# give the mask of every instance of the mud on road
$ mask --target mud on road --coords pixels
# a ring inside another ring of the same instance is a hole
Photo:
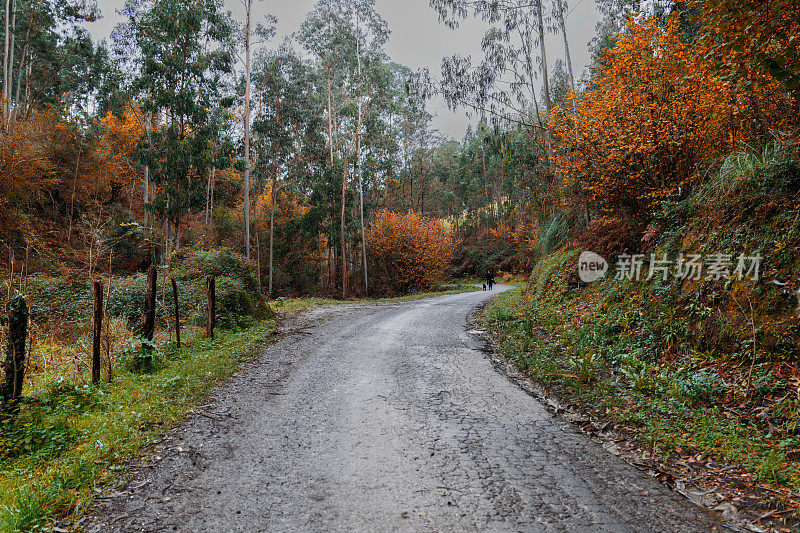
[[[110,498],[87,529],[91,531],[461,531],[484,530],[545,531],[704,531],[725,529],[711,517],[611,454],[559,418],[493,367],[479,340],[466,332],[467,314],[506,286],[491,292],[475,292],[400,303],[345,305],[310,310],[285,323],[286,334],[218,391],[199,412],[167,436],[133,472],[128,485]]]

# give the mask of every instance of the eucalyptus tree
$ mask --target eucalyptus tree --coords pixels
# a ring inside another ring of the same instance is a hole
[[[156,117],[149,139],[141,139],[140,160],[151,168],[151,181],[160,186],[147,207],[162,217],[168,223],[165,242],[169,244],[169,221],[175,225],[175,249],[179,249],[181,217],[184,212],[204,206],[206,177],[212,163],[212,144],[218,133],[219,120],[212,120],[212,110],[219,99],[223,76],[232,72],[231,41],[232,29],[229,17],[223,12],[221,0],[152,0],[146,4],[133,0],[126,3],[127,29],[136,51],[135,62],[137,69],[134,86],[142,98],[142,110]]]
[[[359,76],[361,60],[368,64],[374,60],[379,61],[385,58],[383,48],[388,38],[389,31],[386,23],[375,10],[375,0],[319,0],[302,24],[297,38],[315,58],[325,74],[326,89],[329,154],[329,165],[341,169],[340,235],[342,296],[346,298],[348,293],[348,269],[346,245],[346,204],[351,155],[358,162],[362,154],[356,152],[362,147],[358,143],[363,105],[370,105],[359,97],[363,89],[361,82],[369,76]],[[357,30],[355,20],[359,21]]]
[[[240,0],[245,11],[245,24],[240,30],[244,47],[245,57],[244,61],[245,73],[243,128],[244,132],[243,141],[243,192],[244,200],[243,204],[244,216],[244,245],[246,258],[250,260],[250,179],[250,145],[251,107],[251,59],[252,45],[262,43],[274,36],[277,19],[272,15],[266,15],[267,26],[258,22],[253,33],[252,20],[252,10],[253,0]],[[254,36],[260,40],[254,43],[252,40]]]
[[[99,11],[95,2],[85,2],[26,0],[7,0],[2,3],[4,24],[0,28],[3,34],[2,69],[2,94],[5,103],[2,109],[3,117],[8,120],[27,114],[34,108],[43,104],[62,105],[66,95],[72,100],[67,105],[85,105],[90,97],[98,88],[98,83],[108,65],[109,60],[107,51],[103,46],[93,43],[87,32],[75,24],[84,21],[95,21],[99,16]]]
[[[460,21],[470,16],[478,17],[489,25],[481,42],[485,58],[474,66],[471,59],[458,54],[442,59],[441,91],[450,107],[463,106],[482,116],[488,115],[494,122],[513,122],[544,130],[545,126],[539,114],[539,104],[536,89],[539,72],[544,80],[548,80],[545,34],[544,0],[443,0],[429,0],[430,5],[438,12],[441,21],[452,28],[457,27]],[[552,107],[549,87],[544,85],[544,107],[548,113]],[[535,50],[538,45],[538,68]]]
[[[276,51],[268,51],[257,56],[254,70],[256,114],[254,122],[260,145],[257,169],[271,180],[270,197],[269,265],[268,296],[273,296],[275,207],[277,200],[279,175],[290,176],[298,174],[303,177],[303,153],[308,137],[310,128],[316,127],[316,121],[309,115],[316,107],[311,95],[313,80],[309,72],[309,68],[292,49],[285,45]]]
[[[553,5],[553,14],[563,39],[566,66],[571,88],[573,93],[577,93],[577,88],[574,77],[574,72],[572,62],[568,37],[566,27],[566,18],[568,13],[566,13],[567,5],[566,0],[554,0]]]

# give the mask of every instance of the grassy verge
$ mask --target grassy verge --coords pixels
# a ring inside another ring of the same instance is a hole
[[[179,423],[197,403],[244,362],[249,359],[275,330],[275,321],[268,320],[238,331],[219,331],[215,339],[198,339],[179,350],[166,343],[153,357],[151,374],[125,370],[115,375],[113,381],[95,386],[82,381],[57,379],[48,383],[37,383],[33,389],[36,394],[24,403],[15,424],[3,424],[0,437],[0,531],[6,532],[38,530],[60,518],[82,513],[102,486],[125,474],[125,460],[144,447],[156,441],[171,427]],[[136,353],[130,353],[125,363],[130,368],[135,367]]]
[[[498,336],[500,352],[552,394],[612,422],[610,426],[652,453],[656,461],[700,487],[714,484],[719,501],[729,501],[754,517],[778,509],[783,520],[796,521],[796,495],[800,480],[798,460],[800,440],[791,423],[798,416],[795,408],[784,413],[783,428],[769,411],[759,418],[744,414],[763,397],[784,397],[795,396],[771,366],[755,364],[752,384],[722,379],[718,367],[703,354],[678,358],[652,358],[632,339],[648,327],[636,321],[622,328],[616,327],[628,314],[600,302],[609,288],[601,286],[574,292],[559,290],[553,299],[537,293],[536,276],[532,276],[530,289],[517,288],[498,296],[486,313],[486,321]],[[641,317],[640,308],[631,305],[630,314]],[[554,285],[542,284],[541,290],[552,291]]]

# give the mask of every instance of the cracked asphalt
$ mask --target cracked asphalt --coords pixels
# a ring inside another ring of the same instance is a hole
[[[482,349],[483,341],[466,332],[467,314],[508,286],[499,286],[492,292],[475,292],[400,303],[344,305],[309,310],[283,325],[289,332],[212,396],[206,406],[161,442],[134,472],[126,488],[111,497],[87,529],[91,531],[509,531],[701,531],[725,529],[711,517],[591,441],[496,370]]]

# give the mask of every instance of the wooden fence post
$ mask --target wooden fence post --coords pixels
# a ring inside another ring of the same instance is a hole
[[[101,281],[94,281],[94,302],[93,325],[92,371],[92,382],[96,384],[100,379],[100,371],[101,363],[100,354],[103,314],[103,286]]]
[[[171,278],[172,292],[173,292],[175,311],[175,322],[176,340],[176,344],[177,348],[181,348],[180,329],[179,306],[177,284],[174,278]]]
[[[206,329],[206,337],[213,339],[214,335],[215,319],[215,280],[214,276],[209,276],[207,279],[207,306]]]
[[[20,294],[12,298],[8,307],[8,338],[6,350],[6,358],[3,364],[4,380],[0,387],[0,394],[4,408],[9,408],[12,412],[16,410],[18,401],[21,396],[25,367],[25,354],[29,313],[27,302],[24,296]]]
[[[151,265],[147,272],[147,284],[145,298],[144,335],[145,339],[149,341],[153,340],[155,324],[156,298],[156,291],[157,271],[155,266]]]

